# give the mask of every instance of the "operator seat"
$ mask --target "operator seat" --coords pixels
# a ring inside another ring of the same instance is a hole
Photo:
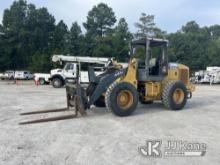
[[[152,58],[150,61],[150,68],[149,66],[150,70],[150,75],[159,75],[160,63],[160,58],[159,57],[157,58]]]

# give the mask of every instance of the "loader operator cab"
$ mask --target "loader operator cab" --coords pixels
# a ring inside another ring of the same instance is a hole
[[[131,55],[134,57],[139,59],[138,64],[138,80],[141,81],[161,81],[167,73],[168,71],[168,63],[167,50],[168,42],[167,40],[151,38],[143,38],[141,39],[135,40],[131,42]]]

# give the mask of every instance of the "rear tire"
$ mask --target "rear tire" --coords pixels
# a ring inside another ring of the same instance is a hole
[[[44,78],[40,78],[39,80],[39,84],[42,85],[46,84],[45,83],[45,79]]]
[[[115,115],[120,116],[128,116],[132,114],[135,111],[138,104],[138,93],[135,87],[129,83],[125,82],[121,82],[119,83],[113,83],[108,89],[105,96],[105,103],[108,110],[112,111]]]
[[[162,101],[164,105],[167,109],[176,110],[182,110],[185,105],[187,101],[187,90],[184,84],[180,81],[169,81],[165,86],[162,93]]]
[[[52,80],[52,84],[54,88],[61,88],[63,85],[62,79],[61,81],[59,78],[55,78]]]

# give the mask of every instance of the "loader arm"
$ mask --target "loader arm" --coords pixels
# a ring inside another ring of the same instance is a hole
[[[115,81],[119,78],[122,77],[126,74],[126,69],[123,69],[119,70],[109,74],[106,74],[102,77],[100,79],[97,85],[96,86],[95,90],[93,92],[89,97],[89,101],[88,104],[89,106],[93,105],[94,102],[104,93],[105,93],[109,86]]]
[[[137,87],[137,80],[136,76],[137,72],[137,61],[136,59],[132,59],[129,61],[128,68],[124,69],[121,69],[113,71],[107,70],[107,74],[105,73],[102,74],[100,79],[99,79],[97,83],[97,77],[99,76],[96,76],[95,80],[96,87],[92,94],[89,96],[89,100],[88,104],[89,106],[93,104],[102,94],[106,92],[110,85],[117,81],[118,82],[122,81],[125,82],[132,84],[136,89]],[[88,77],[94,77],[94,74],[90,71],[89,70],[89,74],[92,74]]]

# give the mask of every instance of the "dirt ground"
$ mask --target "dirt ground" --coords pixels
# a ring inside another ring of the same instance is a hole
[[[88,116],[74,119],[30,125],[18,125],[19,122],[28,119],[34,119],[47,116],[45,115],[19,116],[19,113],[27,111],[65,107],[65,89],[55,89],[50,86],[41,86],[29,85],[32,83],[21,84],[17,85],[0,82],[0,164],[3,165],[7,164],[14,165],[76,165],[92,164],[96,165],[113,164],[144,164],[200,164],[220,164],[220,86],[210,86],[206,85],[198,86],[191,100],[189,100],[184,110],[180,111],[173,111],[165,110],[160,102],[150,105],[140,105],[133,115],[125,118],[116,117],[104,108],[93,108],[88,111]],[[182,140],[190,142],[206,143],[208,149],[204,157],[173,157],[151,158],[145,157],[138,152],[138,147],[145,145],[148,139],[160,139],[164,143],[169,140]],[[64,113],[59,112],[48,116],[60,115]]]

